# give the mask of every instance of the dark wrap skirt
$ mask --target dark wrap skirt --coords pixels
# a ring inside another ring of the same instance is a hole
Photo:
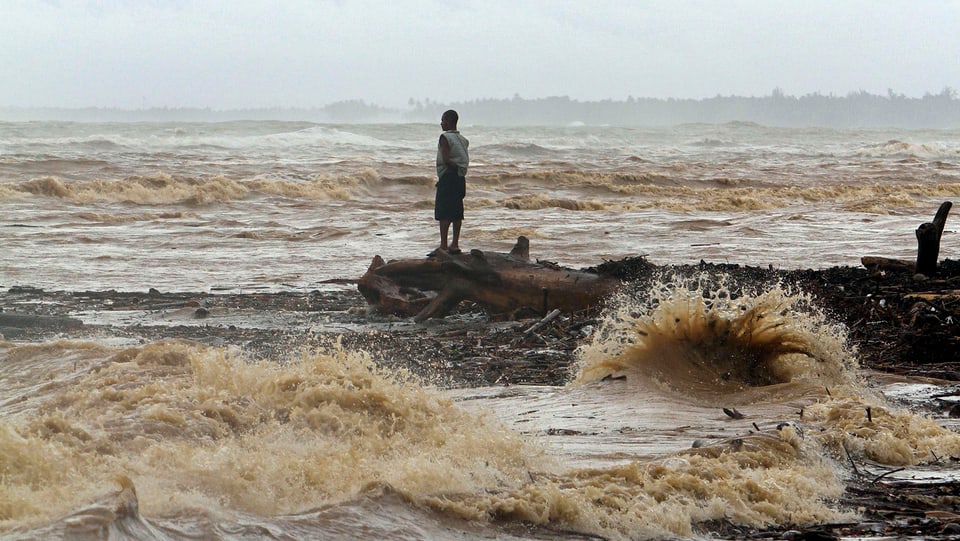
[[[439,179],[436,186],[435,211],[435,220],[442,221],[458,221],[463,220],[464,216],[463,200],[465,196],[465,177],[459,176],[456,171],[451,171],[447,170]]]

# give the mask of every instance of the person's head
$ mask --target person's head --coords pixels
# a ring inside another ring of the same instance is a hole
[[[458,113],[453,109],[445,111],[442,115],[441,120],[441,128],[444,130],[453,130],[457,129],[458,118]]]

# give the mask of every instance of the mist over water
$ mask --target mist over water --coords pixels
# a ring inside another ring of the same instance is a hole
[[[806,294],[774,284],[725,284],[721,277],[665,277],[647,290],[624,293],[602,318],[567,386],[446,389],[374,365],[366,353],[330,346],[291,351],[285,358],[254,362],[233,349],[167,342],[120,347],[113,342],[0,343],[0,530],[8,538],[354,538],[357,534],[388,539],[569,538],[577,532],[617,539],[703,536],[713,520],[766,528],[857,519],[834,504],[846,481],[845,453],[890,466],[917,466],[936,456],[960,456],[960,436],[894,403],[862,373],[844,334]],[[0,287],[31,286],[57,290],[307,291],[361,276],[373,257],[420,258],[437,243],[432,211],[437,126],[240,122],[217,124],[0,123]],[[729,262],[797,268],[857,265],[862,255],[913,258],[916,228],[960,191],[960,131],[784,129],[739,123],[643,129],[597,127],[503,128],[461,125],[472,146],[463,247],[507,252],[520,234],[531,238],[531,256],[576,267],[645,253],[653,263]],[[952,258],[958,241],[948,220],[940,254]],[[732,419],[722,408],[734,408],[746,416]]]

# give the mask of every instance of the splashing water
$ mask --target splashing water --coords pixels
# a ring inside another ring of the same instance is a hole
[[[141,511],[148,516],[177,516],[199,509],[214,516],[246,513],[264,516],[292,513],[349,501],[375,486],[387,486],[406,497],[445,492],[473,492],[512,485],[540,460],[541,452],[485,416],[467,413],[447,399],[404,374],[390,374],[373,365],[368,356],[338,349],[330,353],[305,353],[297,362],[281,366],[274,363],[249,363],[227,351],[176,343],[161,343],[114,353],[107,358],[83,360],[75,373],[55,359],[78,348],[76,344],[62,343],[51,356],[50,350],[8,351],[8,358],[43,364],[51,371],[46,384],[23,395],[21,418],[0,422],[0,525],[21,527],[43,523],[98,499],[116,476],[128,500],[135,482]]]
[[[623,540],[703,535],[718,521],[759,528],[856,520],[855,512],[833,504],[844,491],[846,454],[890,464],[917,464],[927,455],[960,455],[960,437],[922,416],[897,410],[865,386],[839,326],[831,325],[809,297],[776,286],[756,295],[679,278],[656,285],[643,295],[624,295],[607,316],[593,343],[584,347],[577,379],[540,405],[537,421],[549,424],[579,414],[595,432],[586,436],[589,449],[611,448],[610,459],[575,469],[567,453],[545,448],[541,433],[517,422],[511,429],[489,415],[497,401],[459,403],[402,372],[392,373],[374,365],[366,354],[335,347],[325,352],[305,351],[291,363],[249,363],[236,351],[165,342],[120,351],[90,343],[60,342],[40,346],[0,343],[0,376],[12,384],[5,389],[0,429],[0,529],[63,537],[109,531],[117,539],[211,536],[233,539],[261,530],[312,535],[338,528],[344,539],[360,530],[392,532],[396,539],[434,537],[454,524],[466,539],[471,526],[487,537],[517,522]],[[656,456],[639,456],[635,447],[660,432],[672,434],[673,443]],[[751,415],[744,421],[717,415],[720,404],[735,404]],[[864,422],[863,408],[871,407],[872,419]],[[607,374],[625,375],[627,379],[603,380]],[[520,406],[532,412],[529,398]]]
[[[593,342],[583,348],[576,381],[585,382],[624,372],[655,379],[683,393],[698,392],[711,396],[757,387],[803,381],[826,385],[846,382],[856,370],[855,358],[846,346],[843,326],[828,324],[825,317],[813,307],[810,297],[776,286],[760,294],[736,294],[722,283],[712,290],[703,290],[710,281],[704,275],[693,279],[678,277],[652,286],[645,302],[639,302],[622,294],[612,314],[605,319]]]

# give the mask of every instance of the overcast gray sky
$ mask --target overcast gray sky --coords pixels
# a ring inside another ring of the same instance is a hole
[[[580,100],[635,97],[703,98],[718,95],[762,96],[778,86],[791,96],[815,92],[842,95],[859,90],[885,95],[888,89],[911,96],[940,92],[946,85],[960,90],[960,0],[710,0],[706,1],[424,0],[0,0],[0,106],[121,107],[209,107],[215,109],[262,107],[314,107],[352,98],[390,107],[404,107],[410,98],[447,102],[483,98],[568,96]]]

